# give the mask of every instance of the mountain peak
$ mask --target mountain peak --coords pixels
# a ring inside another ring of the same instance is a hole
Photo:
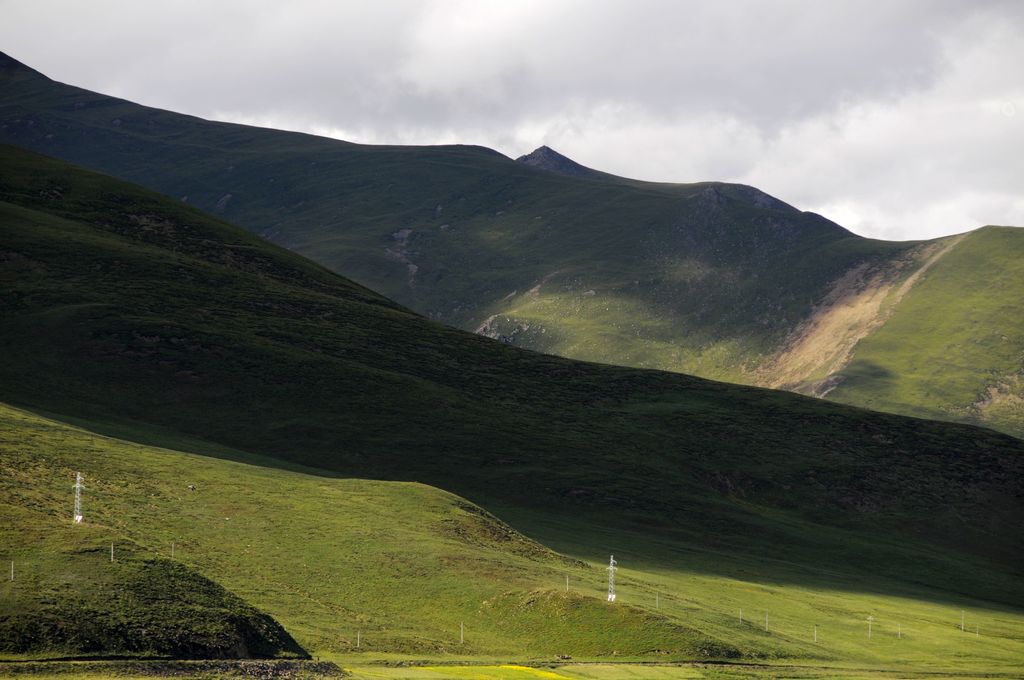
[[[530,153],[517,158],[516,162],[553,173],[571,177],[594,178],[601,177],[603,173],[581,165],[544,144]]]

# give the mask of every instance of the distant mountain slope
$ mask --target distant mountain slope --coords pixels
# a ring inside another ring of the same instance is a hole
[[[884,324],[857,345],[848,364],[831,380],[835,386],[828,396],[842,402],[860,404],[881,410],[910,413],[924,417],[969,420],[1021,435],[1024,416],[1024,308],[1021,295],[1024,284],[1024,230],[1017,228],[987,227],[950,240],[950,245],[906,295],[894,305]]]
[[[618,178],[586,181],[539,171],[480,147],[387,147],[357,145],[313,136],[210,122],[153,109],[56,83],[25,68],[2,68],[5,88],[0,109],[0,139],[138,182],[222,216],[348,276],[432,318],[473,330],[524,297],[549,292],[570,302],[593,290],[609,306],[619,301],[649,313],[653,321],[625,314],[601,330],[626,348],[667,337],[680,357],[670,368],[737,373],[735,358],[766,349],[807,312],[807,300],[821,293],[854,260],[887,258],[907,247],[864,241],[819,216],[801,213],[749,187],[711,183],[689,185],[625,184]],[[493,330],[520,343],[530,335],[513,327]],[[552,325],[550,335],[575,332]]]
[[[0,57],[0,139],[129,179],[219,215],[329,267],[433,319],[528,348],[581,359],[683,372],[741,383],[787,388],[907,413],[980,422],[1022,436],[1024,419],[1015,408],[978,420],[978,404],[1024,368],[1021,362],[992,374],[985,365],[968,365],[973,387],[924,397],[899,362],[884,367],[892,384],[908,383],[900,398],[885,396],[865,381],[860,389],[833,389],[853,359],[855,346],[887,324],[900,304],[911,304],[916,284],[953,241],[890,243],[859,238],[820,216],[802,212],[751,187],[718,183],[676,185],[639,182],[595,172],[543,147],[518,163],[484,148],[366,146],[300,134],[211,122],[150,108],[54,82],[8,57]],[[1024,283],[1017,279],[987,293],[998,307],[1024,296]],[[910,335],[903,338],[908,349],[929,340]],[[962,323],[953,305],[948,308],[950,325]],[[1024,355],[1019,332],[1008,339]],[[969,343],[985,342],[968,331],[963,336]]]
[[[763,555],[782,557],[807,550],[808,522],[831,536],[827,559],[844,563],[868,541],[886,555],[879,574],[910,569],[927,583],[1000,601],[1024,602],[1017,574],[1024,549],[1016,521],[1024,511],[1024,442],[986,430],[875,413],[785,393],[717,383],[681,375],[577,362],[529,352],[430,322],[335,274],[175,200],[12,147],[0,148],[0,399],[117,428],[140,428],[159,442],[164,433],[181,433],[290,462],[359,477],[427,481],[481,502],[591,516],[595,521],[637,523],[648,531],[684,533],[707,547],[749,545]],[[966,573],[943,564],[961,553],[989,565]]]

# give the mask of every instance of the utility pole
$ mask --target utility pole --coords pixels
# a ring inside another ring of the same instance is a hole
[[[110,551],[110,562],[114,562],[114,544],[115,543],[111,542]]]
[[[74,523],[78,524],[83,521],[83,517],[81,507],[81,491],[83,487],[82,482],[82,476],[80,472],[76,472],[76,482],[74,486],[75,493],[74,500]]]
[[[739,610],[739,623],[742,624],[743,622],[743,611],[741,607]]]
[[[902,638],[901,629],[901,624],[898,624],[898,639],[900,639]]]
[[[964,632],[965,616],[964,610],[962,610],[961,613],[961,632]]]
[[[565,580],[565,591],[569,593],[569,577],[566,573]]]
[[[357,648],[360,648],[361,644],[361,631],[357,630]]]
[[[613,554],[610,558],[609,566],[607,567],[608,575],[608,592],[607,599],[610,603],[616,601],[615,579],[615,575],[617,562],[614,559]]]
[[[872,635],[872,628],[873,616],[869,616],[867,617],[868,627],[868,636],[867,634],[868,639],[871,639]]]

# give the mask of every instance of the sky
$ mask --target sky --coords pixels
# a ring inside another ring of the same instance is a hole
[[[817,212],[864,236],[899,240],[929,238],[992,224],[1024,224],[1024,2],[975,0],[693,2],[686,0],[472,0],[276,1],[0,0],[0,50],[57,80],[149,105],[208,118],[310,132],[361,143],[480,143],[515,158],[545,144],[587,166],[632,178],[676,182],[719,180],[753,185],[801,209]]]

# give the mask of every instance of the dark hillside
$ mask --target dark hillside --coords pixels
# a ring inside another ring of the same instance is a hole
[[[748,382],[738,366],[759,363],[811,312],[811,304],[825,295],[831,282],[854,265],[888,260],[910,247],[862,239],[819,216],[802,212],[751,187],[711,182],[673,185],[638,182],[591,171],[543,147],[519,164],[487,148],[464,146],[410,147],[360,145],[308,135],[213,122],[155,109],[54,82],[25,67],[5,68],[0,106],[0,140],[58,157],[147,186],[220,216],[337,271],[429,317],[542,351],[613,363],[675,370]]]
[[[403,147],[362,145],[302,134],[213,122],[140,105],[58,83],[8,57],[0,55],[0,139],[144,185],[219,216],[305,256],[435,320],[525,348],[583,360],[665,370],[794,391],[890,412],[983,424],[1021,437],[1024,431],[1023,387],[1024,327],[1002,314],[1024,295],[1013,253],[1024,248],[1023,232],[1008,230],[992,248],[986,235],[897,243],[861,239],[823,217],[799,210],[752,187],[725,183],[659,184],[621,178],[586,168],[544,146],[516,162],[491,150],[472,146]],[[990,272],[999,285],[983,285]]]
[[[994,599],[1024,600],[1018,585],[980,586],[972,576],[942,574],[939,547],[983,555],[997,569],[1016,574],[1024,554],[1019,528],[1024,492],[1024,443],[991,431],[875,413],[784,393],[712,382],[688,376],[584,363],[528,352],[425,320],[346,280],[226,223],[152,192],[6,146],[0,155],[0,276],[4,292],[0,309],[0,399],[25,406],[154,432],[174,431],[350,476],[426,481],[481,501],[575,513],[611,511],[648,529],[699,526],[709,542],[751,540],[764,510],[794,514],[820,524],[893,537],[885,569],[915,568],[951,588],[989,592]],[[786,552],[793,546],[757,539],[765,550]]]

